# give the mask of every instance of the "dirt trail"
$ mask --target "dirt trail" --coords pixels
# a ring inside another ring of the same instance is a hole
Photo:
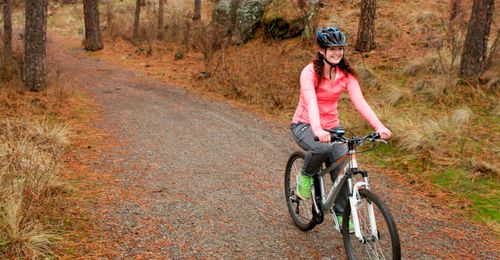
[[[110,134],[118,144],[99,151],[99,158],[88,160],[88,166],[98,174],[112,176],[112,180],[104,180],[95,183],[95,188],[106,192],[88,200],[92,205],[74,205],[86,209],[103,232],[97,239],[106,247],[89,250],[88,254],[125,258],[255,258],[266,259],[299,258],[336,259],[344,256],[341,235],[332,231],[330,219],[310,232],[301,232],[294,226],[288,214],[283,195],[282,172],[288,156],[296,147],[290,136],[288,125],[265,120],[258,116],[224,104],[195,97],[182,89],[150,78],[146,75],[125,69],[88,55],[78,47],[70,48],[53,40],[49,45],[48,58],[56,63],[63,80],[72,81],[95,100],[99,108],[101,120],[96,121],[96,127]],[[383,195],[396,217],[401,236],[404,257],[408,259],[461,258],[499,259],[498,242],[495,235],[421,195],[408,185],[389,175],[372,174],[374,189]]]

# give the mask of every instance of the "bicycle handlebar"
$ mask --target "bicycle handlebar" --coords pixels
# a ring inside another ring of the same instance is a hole
[[[355,137],[347,138],[342,135],[346,132],[343,131],[338,133],[336,132],[332,132],[331,135],[331,142],[351,143],[351,144],[355,145],[359,145],[363,143],[367,140],[369,140],[373,142],[382,142],[386,143],[388,142],[382,139],[381,139],[379,134],[375,132],[371,133],[368,134],[362,137]],[[319,142],[319,138],[315,136],[314,140]]]

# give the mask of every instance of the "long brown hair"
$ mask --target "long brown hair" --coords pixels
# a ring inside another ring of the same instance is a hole
[[[318,81],[318,85],[322,82],[324,75],[324,55],[319,52],[317,52],[315,57],[313,58],[312,62],[314,66],[314,68]],[[357,74],[355,70],[351,67],[349,63],[344,56],[337,65],[341,71],[342,71],[347,74],[350,74],[356,77],[357,77]]]

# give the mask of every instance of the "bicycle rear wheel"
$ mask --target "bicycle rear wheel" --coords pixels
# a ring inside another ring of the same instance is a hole
[[[374,193],[366,189],[359,189],[360,203],[356,206],[361,232],[363,238],[361,242],[354,234],[350,234],[348,228],[348,223],[352,216],[350,203],[348,203],[343,215],[342,231],[344,243],[348,259],[400,259],[401,255],[400,242],[395,222],[388,208],[382,200]],[[373,208],[375,223],[370,223],[369,212],[369,207]],[[376,228],[377,232],[372,232],[374,224],[376,224]]]
[[[299,198],[296,194],[296,174],[302,169],[304,161],[305,155],[303,152],[294,152],[289,158],[286,166],[285,175],[285,196],[288,209],[291,216],[296,226],[300,229],[304,231],[310,230],[316,226],[316,224],[314,221],[312,198],[308,200],[303,200]]]

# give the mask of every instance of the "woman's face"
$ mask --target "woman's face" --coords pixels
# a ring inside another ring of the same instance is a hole
[[[326,55],[324,49],[321,49],[319,52],[324,55],[325,55],[325,57],[330,63],[334,64],[338,64],[343,57],[344,53],[344,47],[340,46],[336,46],[334,47],[328,47],[326,50]]]

